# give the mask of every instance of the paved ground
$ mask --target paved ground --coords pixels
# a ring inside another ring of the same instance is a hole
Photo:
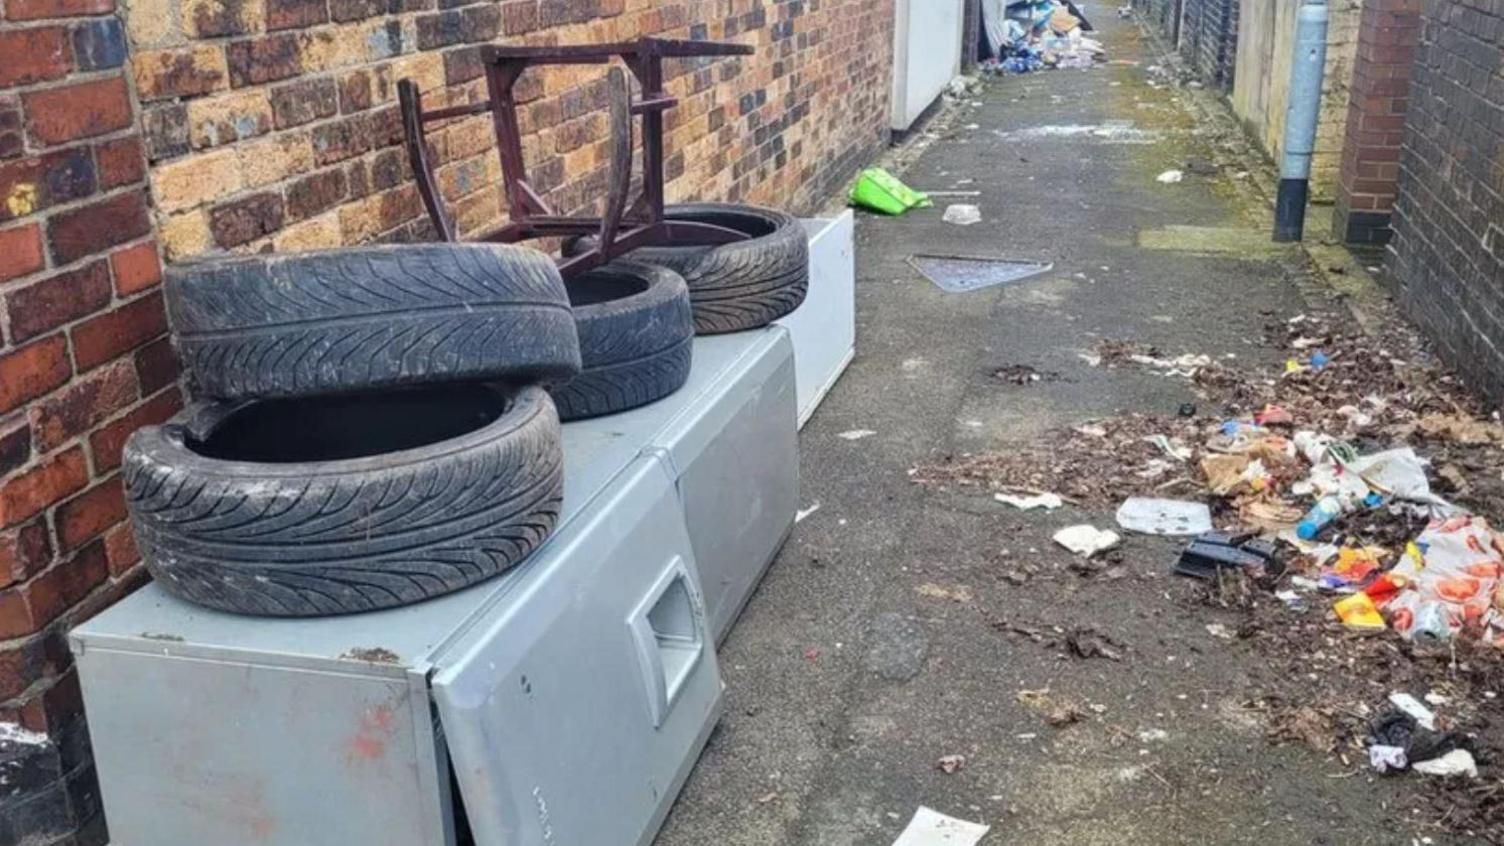
[[[721,652],[729,707],[658,841],[663,846],[889,844],[919,804],[995,826],[985,844],[1288,843],[1410,843],[1413,835],[1383,809],[1401,800],[1403,781],[1376,781],[1356,765],[1297,746],[1272,746],[1257,716],[1242,708],[1263,667],[1250,645],[1208,637],[1206,623],[1234,621],[1194,600],[1195,586],[1167,576],[1173,548],[1143,539],[1129,540],[1126,580],[1083,579],[1064,569],[1070,558],[1048,541],[1055,528],[1089,518],[1110,526],[1110,513],[1019,516],[979,495],[937,492],[912,483],[908,470],[947,455],[1007,448],[1056,427],[1129,411],[1170,413],[1193,397],[1184,382],[1137,371],[1088,367],[1077,355],[1103,337],[1143,339],[1170,353],[1236,354],[1245,362],[1272,355],[1254,344],[1264,324],[1307,307],[1287,272],[1290,257],[1237,246],[1238,235],[1162,232],[1173,225],[1266,231],[1266,219],[1220,176],[1162,186],[1155,176],[1211,151],[1173,90],[1150,87],[1152,57],[1129,23],[1099,21],[1114,59],[1140,63],[991,81],[952,135],[933,144],[905,175],[916,188],[979,190],[984,223],[964,228],[940,222],[943,205],[899,219],[859,218],[859,356],[802,436],[803,500],[821,506],[799,526]],[[1055,271],[1034,281],[962,295],[943,294],[905,263],[917,252],[1009,255],[1055,261]],[[1000,633],[990,622],[1000,618],[1045,628],[1090,622],[1125,646],[1125,661],[1070,659],[1058,647]],[[1083,722],[1057,730],[1016,699],[1019,690],[1043,689],[1101,707]],[[1015,363],[1061,373],[1062,380],[1020,389],[992,375]],[[1038,566],[1041,575],[1019,587],[1001,577],[1022,562]],[[934,769],[937,757],[965,754],[966,768],[949,776]],[[1236,247],[1229,252],[1145,248],[1162,242]],[[851,442],[837,434],[859,427],[879,434]],[[1061,127],[1107,127],[1106,135]]]

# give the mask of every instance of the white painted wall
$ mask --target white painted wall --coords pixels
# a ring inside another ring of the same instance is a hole
[[[892,111],[892,129],[907,130],[940,95],[948,83],[960,72],[963,28],[963,0],[895,0],[895,32]]]

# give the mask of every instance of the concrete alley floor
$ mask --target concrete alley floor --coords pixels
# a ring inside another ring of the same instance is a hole
[[[1083,578],[1066,569],[1072,557],[1049,540],[1055,529],[1083,521],[1113,527],[1112,511],[1016,512],[980,492],[917,485],[910,469],[965,453],[1006,450],[1055,429],[1128,412],[1174,415],[1181,404],[1199,401],[1188,382],[1140,370],[1091,367],[1078,355],[1105,338],[1147,341],[1167,354],[1235,355],[1242,366],[1278,365],[1281,354],[1259,344],[1265,325],[1317,307],[1293,253],[1266,249],[1267,215],[1233,189],[1231,173],[1161,185],[1155,176],[1212,152],[1176,89],[1150,86],[1157,57],[1132,23],[1100,12],[1099,33],[1116,64],[988,81],[976,100],[902,175],[916,189],[981,191],[978,199],[936,199],[936,206],[898,219],[858,216],[858,355],[802,436],[802,501],[819,508],[800,523],[721,651],[728,709],[657,841],[662,846],[890,844],[919,805],[994,826],[983,844],[1404,843],[1427,833],[1401,823],[1406,781],[1376,779],[1362,761],[1269,742],[1259,716],[1246,707],[1268,669],[1253,645],[1209,636],[1207,624],[1237,625],[1235,614],[1201,603],[1201,585],[1168,574],[1178,545],[1135,536],[1125,543],[1126,579]],[[1036,279],[965,294],[945,294],[906,263],[916,253],[1006,256],[1055,262],[1053,271]],[[1072,658],[1058,643],[1010,635],[1000,621],[1049,630],[1090,624],[1122,646],[1122,661]],[[1054,729],[1017,694],[1042,689],[1095,707],[1077,724]],[[993,375],[1014,364],[1060,374],[1059,379],[1019,387]],[[984,221],[968,228],[941,222],[948,202],[977,203]],[[943,774],[934,762],[951,753],[966,756],[964,770]],[[1003,572],[1028,563],[1040,574],[1017,586]],[[854,428],[878,433],[857,441],[837,436]]]

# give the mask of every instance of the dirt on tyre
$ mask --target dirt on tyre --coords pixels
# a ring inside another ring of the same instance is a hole
[[[185,600],[224,611],[286,617],[330,615],[401,606],[455,591],[501,573],[524,560],[553,530],[559,513],[563,486],[559,423],[552,401],[540,386],[511,390],[478,384],[459,384],[421,389],[323,398],[196,404],[165,424],[137,430],[125,446],[123,470],[127,503],[143,558],[160,586]]]
[[[165,291],[176,347],[196,395],[224,399],[304,396],[477,379],[522,383],[567,381],[579,368],[579,353],[567,296],[553,260],[535,249],[490,244],[378,245],[338,250],[212,259],[176,265],[168,269]]]
[[[724,334],[763,326],[793,311],[803,302],[808,286],[808,238],[802,226],[794,216],[774,210],[745,205],[713,203],[671,204],[665,210],[666,219],[710,223],[751,236],[745,240],[712,247],[645,247],[627,254],[630,260],[667,267],[683,276],[689,288],[697,334]],[[582,239],[569,245],[568,250],[575,253],[588,240]]]
[[[565,281],[576,319],[582,360],[581,373],[570,381],[550,389],[562,420],[575,420],[619,412],[651,403],[678,390],[689,377],[694,326],[688,289],[682,276],[666,268],[629,261],[619,261]]]

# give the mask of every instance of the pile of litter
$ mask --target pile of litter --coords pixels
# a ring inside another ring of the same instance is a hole
[[[983,65],[984,71],[1022,74],[1044,69],[1078,68],[1086,69],[1106,60],[1106,52],[1101,43],[1082,34],[1094,30],[1077,5],[1069,0],[982,0],[984,26],[988,43],[994,57]]]

